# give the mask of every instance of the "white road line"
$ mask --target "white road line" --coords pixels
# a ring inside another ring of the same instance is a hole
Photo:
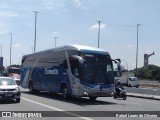
[[[83,117],[77,114],[71,113],[72,112],[67,112],[61,109],[50,106],[45,104],[34,101],[23,97],[21,97],[22,99],[28,101],[42,106],[45,107],[49,108],[53,110],[59,111],[63,111],[65,113],[73,116],[78,117],[85,120],[95,120],[87,117]],[[85,112],[85,111],[84,110],[84,112]]]

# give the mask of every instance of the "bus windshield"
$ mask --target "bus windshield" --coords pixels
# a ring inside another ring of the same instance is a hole
[[[81,55],[84,60],[83,66],[82,69],[82,80],[89,83],[98,84],[110,84],[114,83],[114,74],[113,67],[111,59],[109,55],[97,54],[83,53],[85,54]]]

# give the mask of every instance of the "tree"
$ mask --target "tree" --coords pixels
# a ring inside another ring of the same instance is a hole
[[[160,77],[160,67],[155,65],[150,65],[149,64],[148,69],[144,69],[144,67],[140,68],[137,68],[137,78],[138,77],[142,79],[148,79],[152,80],[150,79],[158,80]],[[136,69],[134,69],[134,73],[136,70]]]

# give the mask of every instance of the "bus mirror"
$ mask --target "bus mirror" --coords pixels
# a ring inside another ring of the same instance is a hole
[[[80,56],[76,55],[73,55],[72,57],[77,59],[79,62],[79,63],[83,64],[83,60]]]
[[[121,59],[114,59],[116,60],[120,63],[121,63]]]
[[[121,63],[120,65],[121,61],[120,59],[113,59],[111,60],[115,62],[113,63],[117,66],[116,67],[115,69],[119,71],[121,71]]]

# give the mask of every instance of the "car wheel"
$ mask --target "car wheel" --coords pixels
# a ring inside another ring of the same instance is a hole
[[[16,98],[16,103],[20,103],[20,98],[18,98],[17,100]]]
[[[114,93],[114,99],[118,98],[117,97]]]
[[[90,97],[89,97],[91,101],[94,101],[98,98],[96,97],[92,97],[94,96]]]

